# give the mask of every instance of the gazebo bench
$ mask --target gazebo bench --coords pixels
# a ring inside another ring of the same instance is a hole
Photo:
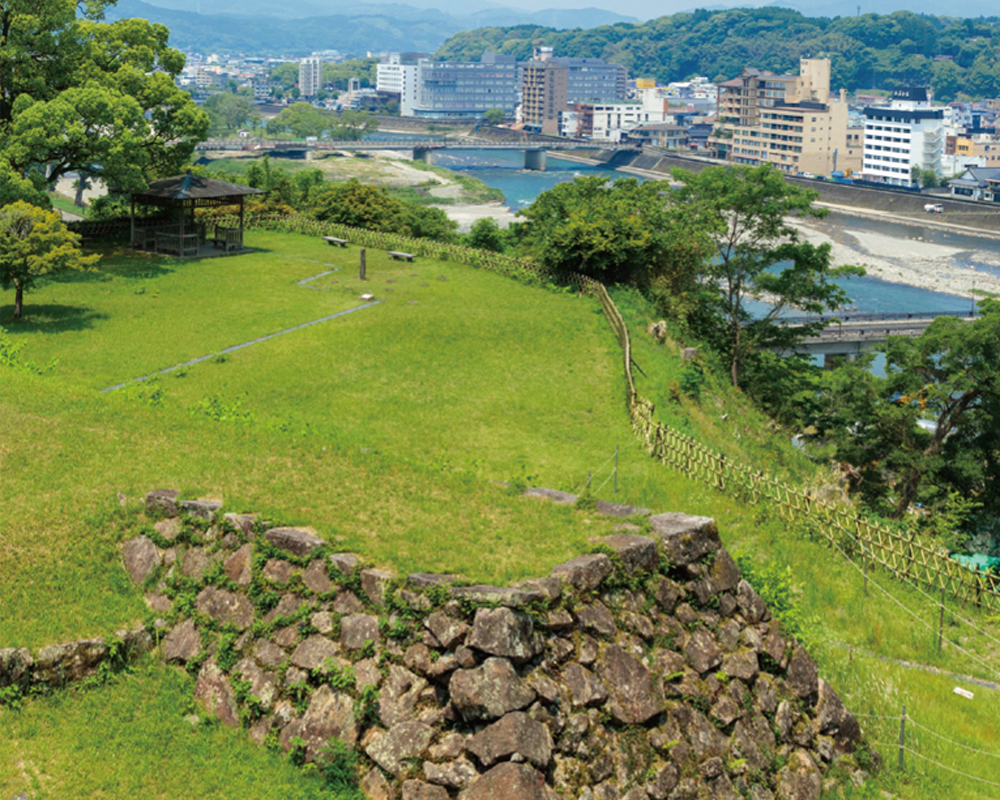
[[[329,245],[333,246],[346,247],[350,240],[327,236],[321,238],[323,238]]]
[[[214,246],[218,248],[223,248],[226,252],[242,249],[242,231],[237,228],[230,228],[219,226],[215,226],[215,236],[206,239]]]
[[[417,256],[414,254],[397,251],[388,251],[388,254],[391,259],[397,260],[401,260],[409,262],[413,262]]]

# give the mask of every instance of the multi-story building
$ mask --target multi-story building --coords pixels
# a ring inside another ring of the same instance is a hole
[[[584,58],[552,57],[548,62],[566,69],[567,101],[570,105],[583,102],[604,104],[622,101],[626,98],[627,80],[627,69],[621,64],[608,64],[598,58]]]
[[[669,99],[660,97],[654,87],[639,90],[640,100],[628,103],[597,104],[581,103],[576,105],[580,115],[579,130],[580,135],[601,140],[619,140],[624,133],[639,126],[658,123],[675,122],[669,113]]]
[[[484,52],[481,62],[438,62],[422,59],[418,64],[417,98],[412,107],[412,116],[421,117],[479,118],[492,109],[499,109],[513,119],[518,101],[518,68],[514,57]]]
[[[413,110],[418,98],[418,80],[419,62],[423,55],[415,53],[392,53],[387,56],[385,61],[377,65],[377,80],[376,87],[379,92],[389,92],[399,95],[399,112],[401,116],[413,116]]]
[[[717,157],[752,166],[770,163],[783,172],[828,175],[834,170],[857,172],[861,167],[861,148],[848,138],[848,106],[844,89],[835,99],[830,97],[830,59],[800,59],[800,75],[778,75],[765,70],[745,68],[738,78],[720,84],[718,91],[718,126],[708,141],[708,149]]]
[[[943,178],[947,136],[953,132],[950,122],[950,109],[932,106],[924,88],[915,87],[894,90],[890,106],[868,107],[864,108],[865,130],[862,176],[865,180],[899,186],[912,186],[911,173],[915,165],[922,170],[932,170]]]
[[[322,60],[318,57],[312,56],[312,57],[301,58],[299,68],[299,87],[300,97],[307,98],[315,98],[318,94],[321,88],[322,82]]]
[[[558,135],[562,132],[561,117],[568,109],[568,70],[550,60],[535,59],[524,64],[521,71],[521,119],[526,129],[549,135]]]

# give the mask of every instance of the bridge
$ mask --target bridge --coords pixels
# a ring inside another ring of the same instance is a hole
[[[289,152],[337,151],[360,152],[396,151],[413,151],[413,159],[432,164],[433,152],[446,151],[479,150],[485,149],[523,151],[525,156],[525,169],[545,171],[546,165],[546,153],[551,151],[604,150],[640,152],[641,146],[633,144],[605,143],[570,139],[549,142],[505,140],[497,141],[483,138],[465,137],[460,139],[410,140],[327,140],[305,141],[300,140],[244,139],[207,140],[197,145],[195,149],[201,151],[276,151]]]
[[[937,312],[855,313],[814,317],[789,317],[778,320],[781,324],[792,327],[818,322],[826,323],[825,327],[816,334],[806,338],[791,351],[808,355],[823,355],[825,368],[842,361],[854,361],[863,352],[885,342],[889,336],[919,337],[935,319],[943,316],[959,318],[969,322],[980,316],[975,312],[941,311]],[[786,349],[771,348],[781,352],[790,352]]]

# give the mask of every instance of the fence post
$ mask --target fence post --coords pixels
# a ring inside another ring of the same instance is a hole
[[[587,487],[588,493],[591,487],[592,475],[592,474],[590,470],[588,470]]]
[[[899,748],[898,757],[898,767],[901,772],[903,770],[904,762],[905,736],[906,707],[904,702],[902,710],[900,721]]]
[[[940,655],[942,646],[943,632],[943,627],[945,608],[944,602],[945,600],[945,586],[942,584],[941,593],[939,626],[939,633],[937,647],[938,654]]]
[[[719,490],[724,492],[724,478],[723,476],[725,464],[725,455],[720,453],[719,462]]]

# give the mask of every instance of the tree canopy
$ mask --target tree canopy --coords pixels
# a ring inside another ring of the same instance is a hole
[[[338,115],[304,102],[298,102],[289,106],[266,124],[267,134],[274,136],[289,136],[298,139],[314,136],[348,141],[362,139],[365,135],[378,129],[378,120],[371,115],[360,111],[345,111]]]
[[[0,0],[0,183],[0,196],[32,199],[33,191],[23,182],[28,179],[36,193],[48,181],[72,172],[101,178],[108,184],[125,190],[143,188],[149,177],[177,173],[207,132],[207,117],[173,81],[184,65],[184,55],[169,46],[167,27],[136,18],[103,23],[103,13],[112,3],[107,0],[91,0],[83,5],[65,0]]]
[[[86,268],[98,260],[98,255],[82,256],[78,248],[79,237],[67,230],[58,213],[19,200],[0,207],[0,284],[5,289],[15,287],[14,320],[22,317],[24,291],[30,288],[41,276],[61,270]]]
[[[869,370],[871,358],[824,374],[821,406],[814,422],[818,438],[832,444],[834,457],[856,468],[859,487],[871,506],[900,517],[916,502],[934,506],[946,500],[951,491],[978,501],[988,516],[1000,516],[1000,302],[987,300],[982,303],[983,316],[973,322],[945,316],[935,320],[919,338],[892,337],[879,350],[886,356],[885,376],[881,377]]]
[[[812,208],[818,193],[791,184],[770,164],[756,168],[711,166],[697,173],[675,168],[672,176],[684,184],[678,191],[678,201],[698,208],[712,249],[712,256],[705,264],[700,325],[729,361],[732,386],[740,386],[741,372],[753,353],[761,348],[786,346],[809,331],[808,327],[795,330],[776,324],[781,313],[790,306],[804,312],[817,314],[835,310],[849,301],[846,292],[832,279],[864,271],[853,267],[830,268],[830,244],[815,246],[802,240],[787,219],[795,215],[823,216],[824,212]],[[750,306],[753,302],[766,304],[755,309]]]
[[[672,202],[668,183],[627,178],[609,182],[604,176],[590,176],[559,184],[541,194],[531,206],[518,212],[528,222],[519,228],[521,253],[534,257],[540,265],[555,274],[580,273],[609,284],[629,283],[655,292],[677,310],[691,297],[696,286],[695,277],[700,270],[707,251],[700,227],[691,218],[690,209]]]

